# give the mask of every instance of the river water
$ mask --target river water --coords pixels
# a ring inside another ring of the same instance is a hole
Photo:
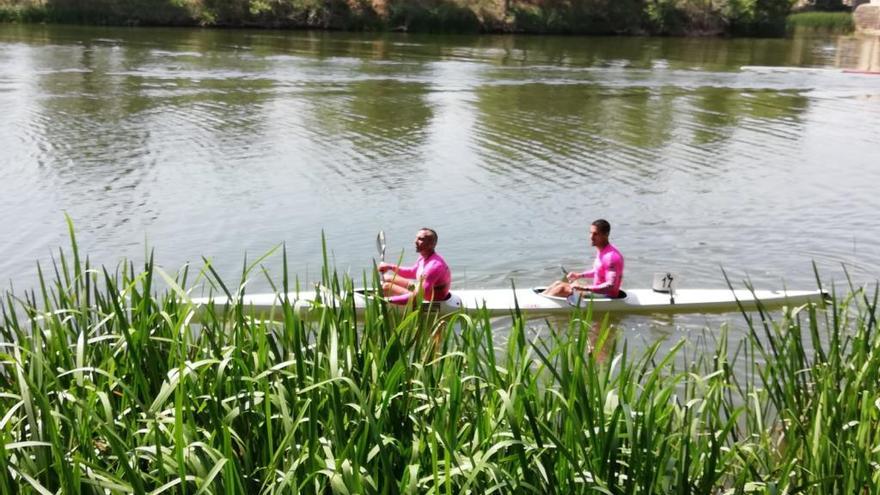
[[[880,47],[876,38],[711,39],[490,36],[475,37],[183,29],[135,29],[1,25],[0,30],[0,276],[20,289],[34,286],[36,262],[67,243],[64,212],[73,218],[81,248],[95,262],[113,266],[123,257],[142,261],[147,245],[167,271],[191,262],[198,268],[205,255],[226,278],[236,280],[246,255],[250,260],[285,242],[291,271],[305,281],[319,278],[322,230],[337,268],[359,278],[374,256],[376,231],[385,229],[391,258],[414,259],[411,242],[419,226],[433,226],[440,234],[439,249],[454,269],[456,286],[469,288],[535,285],[557,279],[560,263],[573,270],[588,267],[593,255],[586,235],[590,221],[601,216],[612,222],[612,240],[626,255],[625,287],[649,286],[654,271],[672,271],[680,275],[680,287],[725,287],[721,266],[738,282],[748,277],[759,288],[815,288],[812,261],[827,282],[844,280],[844,265],[856,283],[870,283],[880,276],[880,145],[880,76],[846,73],[840,69],[879,69]],[[673,328],[716,323],[694,316],[671,320],[631,319],[632,326]],[[263,263],[277,275],[282,262],[277,254]],[[258,276],[251,283],[251,292],[270,286]]]

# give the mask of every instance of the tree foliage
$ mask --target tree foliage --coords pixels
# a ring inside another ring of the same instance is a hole
[[[10,20],[90,23],[95,24],[152,25],[248,26],[364,30],[386,30],[462,32],[520,32],[578,34],[657,34],[661,35],[728,34],[781,35],[785,33],[785,19],[792,9],[793,0],[6,0],[0,3],[0,19]],[[815,0],[814,7],[831,10],[839,8],[840,0]]]

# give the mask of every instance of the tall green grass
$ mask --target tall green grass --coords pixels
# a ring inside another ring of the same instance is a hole
[[[114,270],[93,267],[78,251],[75,239],[69,252],[60,252],[50,268],[40,270],[40,287],[21,294],[6,293],[0,308],[0,493],[614,493],[870,493],[878,486],[880,342],[876,329],[877,292],[854,291],[828,308],[791,308],[781,314],[746,314],[752,335],[740,342],[731,342],[724,327],[717,330],[708,353],[690,353],[686,341],[663,353],[659,342],[637,353],[587,313],[574,314],[566,327],[536,335],[516,313],[505,339],[499,339],[487,314],[438,317],[419,312],[399,313],[374,300],[361,318],[349,297],[326,302],[306,321],[286,301],[278,307],[280,323],[253,321],[241,303],[203,315],[198,326],[183,288],[209,285],[236,298],[245,288],[223,284],[209,268],[193,274],[186,269],[158,283],[163,276],[150,257],[142,267],[127,263]],[[324,267],[323,283],[342,293],[353,284]],[[274,283],[281,292],[297,289],[285,270]],[[242,279],[252,276],[259,263],[244,266]]]
[[[804,32],[809,31],[836,34],[848,34],[854,31],[854,23],[852,13],[848,11],[846,12],[805,12],[789,15],[786,19],[786,29],[788,33]]]

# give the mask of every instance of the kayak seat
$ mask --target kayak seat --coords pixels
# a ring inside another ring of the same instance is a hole
[[[593,296],[597,298],[618,299],[624,299],[628,296],[624,290],[619,290],[617,296],[613,297],[611,297],[607,295],[600,294],[596,294]]]
[[[424,299],[423,304],[428,304],[444,302],[449,300],[452,299],[453,295],[450,291],[444,298],[440,299],[429,300],[425,300]]]
[[[623,299],[627,297],[628,296],[624,290],[619,290],[618,293],[617,297],[611,298],[609,299]],[[532,290],[537,294],[543,294],[543,293],[546,289],[546,287],[536,287]],[[546,296],[544,297],[553,298],[558,296]]]
[[[434,303],[443,302],[448,300],[452,298],[453,296],[452,292],[448,292],[446,296],[441,299],[435,299],[431,300],[425,299],[422,301],[425,303]]]

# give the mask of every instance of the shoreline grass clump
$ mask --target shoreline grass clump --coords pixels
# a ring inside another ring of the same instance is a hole
[[[419,312],[399,313],[374,300],[362,317],[355,313],[350,297],[327,302],[304,320],[287,300],[279,305],[278,322],[253,321],[240,303],[197,315],[183,288],[207,284],[238,299],[245,284],[232,291],[210,270],[165,276],[149,258],[142,268],[127,262],[115,271],[94,267],[80,257],[74,239],[70,253],[60,253],[38,289],[19,295],[6,292],[0,308],[0,493],[672,493],[868,493],[877,486],[880,437],[880,339],[876,330],[877,293],[856,290],[823,309],[811,305],[777,314],[745,314],[752,334],[742,342],[731,342],[722,327],[709,353],[689,357],[683,341],[661,354],[659,341],[636,355],[604,325],[595,326],[589,313],[574,314],[567,327],[534,337],[521,315],[514,315],[506,340],[499,340],[487,314],[454,315],[443,321]],[[353,284],[325,266],[322,284],[342,293]],[[294,290],[284,270],[278,290]],[[158,275],[171,290],[158,290]],[[243,270],[243,280],[253,271],[256,262]]]
[[[851,11],[844,12],[806,12],[791,14],[786,19],[786,30],[789,34],[804,33],[839,34],[850,34],[856,29]]]

